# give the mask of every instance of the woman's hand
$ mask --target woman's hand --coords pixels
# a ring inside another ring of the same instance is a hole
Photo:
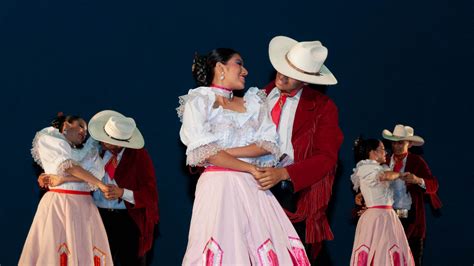
[[[49,175],[44,173],[43,173],[38,177],[37,181],[40,187],[43,188],[47,188],[49,184]]]
[[[413,174],[409,172],[404,172],[406,173],[401,174],[400,179],[404,180],[406,183],[410,184],[414,184],[421,185],[422,183],[422,179]]]
[[[263,172],[259,171],[258,167],[256,166],[252,166],[250,170],[249,171],[250,175],[251,173],[253,177],[254,175],[254,177],[257,181],[261,176]]]
[[[367,207],[363,206],[365,207],[361,207],[361,209],[357,211],[357,216],[361,216],[367,209]]]
[[[47,188],[49,185],[49,187],[53,187],[58,186],[62,184],[66,181],[64,177],[57,175],[52,174],[48,174],[42,173],[38,178],[38,183],[40,187]]]
[[[108,185],[108,190],[109,191],[104,193],[104,197],[109,200],[116,200],[122,197],[124,192],[124,189],[119,187],[115,185]]]
[[[49,186],[53,187],[63,184],[65,181],[63,177],[58,175],[49,175]]]
[[[104,194],[109,193],[110,188],[108,186],[101,182],[100,181],[97,185],[97,186]]]
[[[356,194],[355,199],[355,204],[359,206],[363,206],[364,204],[364,199],[362,193],[361,194],[360,192]]]
[[[258,172],[259,172],[257,176],[254,175],[255,179],[257,180],[261,187],[260,189],[263,190],[268,190],[274,186],[281,181],[290,179],[289,178],[289,174],[285,168],[263,167],[265,168],[257,168]]]

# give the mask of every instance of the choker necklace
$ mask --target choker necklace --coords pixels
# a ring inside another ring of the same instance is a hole
[[[213,91],[216,95],[219,95],[224,97],[228,99],[228,100],[232,100],[233,98],[233,91],[230,89],[218,85],[212,84],[211,87]]]

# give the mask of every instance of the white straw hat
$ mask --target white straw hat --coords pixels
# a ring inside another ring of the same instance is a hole
[[[125,116],[115,111],[110,110],[106,110],[98,113],[91,118],[88,126],[90,135],[96,140],[110,144],[127,148],[139,149],[144,147],[144,140],[133,119]]]
[[[332,85],[337,84],[337,80],[327,67],[323,65],[323,64],[327,57],[328,52],[327,48],[322,45],[320,41],[314,41],[300,42],[284,36],[276,36],[269,42],[269,56],[271,63],[276,70],[286,76],[301,81],[313,84]]]
[[[414,135],[414,130],[412,127],[399,124],[397,124],[394,129],[393,133],[386,129],[383,130],[382,134],[383,138],[393,141],[398,141],[405,140],[410,141],[412,142],[414,146],[422,146],[424,143],[424,139],[418,136]]]

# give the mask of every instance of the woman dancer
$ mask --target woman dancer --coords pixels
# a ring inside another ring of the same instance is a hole
[[[61,115],[52,123],[53,125],[38,132],[33,141],[32,155],[37,163],[49,174],[60,176],[65,176],[65,178],[51,180],[49,184],[54,184],[42,198],[40,202],[27,238],[18,265],[112,265],[110,250],[106,233],[97,209],[89,191],[98,188],[105,192],[108,188],[100,180],[104,175],[104,166],[98,153],[98,143],[90,138],[85,141],[87,133],[87,126],[85,121],[77,116],[65,116]],[[70,182],[78,179],[86,182]]]
[[[403,178],[401,173],[390,171],[386,165],[382,165],[386,159],[386,154],[384,146],[380,140],[374,139],[370,139],[364,140],[360,138],[355,141],[354,149],[355,161],[358,162],[351,177],[352,182],[356,191],[360,188],[367,208],[360,218],[357,225],[350,266],[383,265],[414,265],[413,259],[405,234],[403,227],[398,217],[392,208],[393,200],[393,192],[390,188],[390,182],[398,178]]]
[[[243,97],[234,97],[233,91],[244,89],[247,72],[242,58],[235,50],[224,48],[212,50],[207,56],[196,56],[193,68],[193,75],[200,87],[190,90],[186,96],[179,97],[181,105],[178,110],[183,122],[180,133],[181,140],[186,145],[187,164],[193,166],[206,166],[205,172],[200,176],[196,189],[187,249],[183,262],[184,265],[219,265],[226,264],[257,265],[309,265],[304,248],[290,221],[277,201],[270,191],[261,190],[254,177],[259,175],[256,165],[267,165],[275,163],[278,154],[276,129],[263,104],[265,95],[256,88],[250,88]]]

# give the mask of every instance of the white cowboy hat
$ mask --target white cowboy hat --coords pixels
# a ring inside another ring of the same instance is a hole
[[[386,129],[383,130],[382,134],[383,138],[393,141],[398,141],[405,140],[410,141],[412,142],[414,146],[422,146],[424,143],[424,139],[418,136],[414,135],[414,130],[412,127],[399,124],[397,124],[394,129],[393,133]]]
[[[290,38],[283,36],[276,36],[269,42],[269,56],[271,63],[276,70],[286,76],[301,81],[313,84],[332,85],[337,84],[337,80],[327,67],[323,65],[329,51],[318,41],[298,42]]]
[[[115,111],[109,110],[105,110],[94,115],[89,122],[88,127],[89,133],[93,139],[110,144],[127,148],[138,149],[143,148],[144,144],[144,140],[133,119],[125,116]]]

